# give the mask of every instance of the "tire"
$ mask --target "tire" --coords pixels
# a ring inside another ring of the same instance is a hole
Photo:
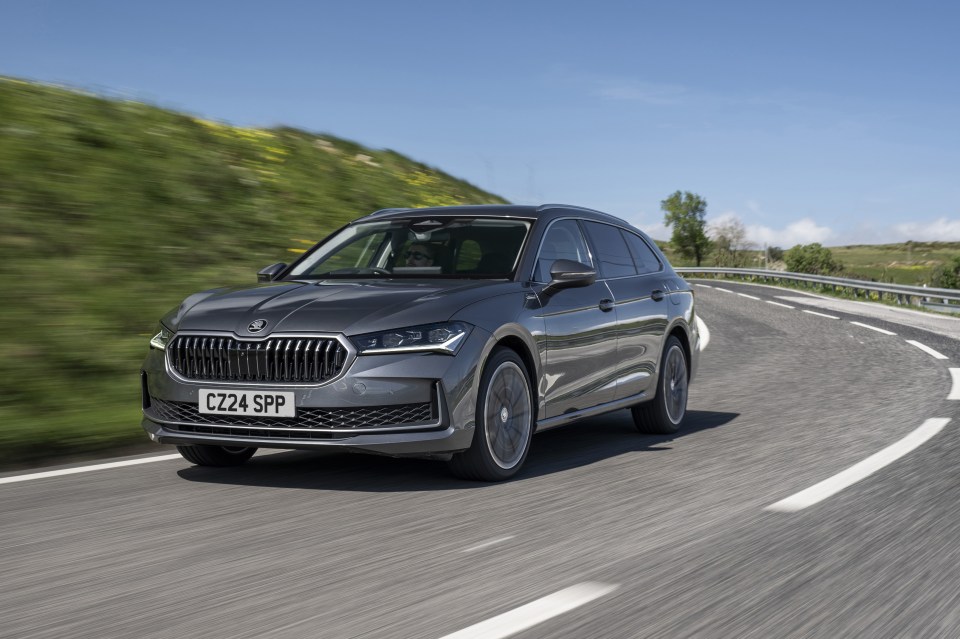
[[[242,465],[251,458],[258,448],[252,447],[233,447],[210,445],[178,445],[177,450],[186,460],[196,465],[203,466],[225,467]]]
[[[657,382],[657,389],[654,399],[632,407],[631,411],[637,431],[647,434],[672,434],[679,430],[685,417],[689,384],[689,377],[685,352],[681,343],[676,337],[671,335],[666,341],[661,362],[660,376]]]
[[[529,451],[535,420],[535,411],[531,387],[525,364],[515,351],[499,346],[492,353],[484,367],[478,395],[473,439],[470,448],[461,453],[455,454],[449,465],[451,472],[462,479],[484,481],[503,481],[515,475],[523,464]]]

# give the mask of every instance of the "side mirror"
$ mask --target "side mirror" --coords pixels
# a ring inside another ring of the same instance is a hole
[[[588,265],[572,260],[560,259],[552,263],[550,270],[551,282],[541,291],[546,295],[551,295],[563,289],[588,286],[596,282],[596,271]]]
[[[257,278],[258,282],[270,282],[274,280],[277,275],[287,267],[287,263],[275,263],[260,270],[257,274]]]

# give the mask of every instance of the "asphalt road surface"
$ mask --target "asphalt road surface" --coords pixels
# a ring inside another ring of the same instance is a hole
[[[336,453],[283,452],[257,455],[244,468],[194,468],[180,458],[60,476],[0,476],[0,637],[171,637],[417,637],[629,638],[641,637],[960,637],[960,438],[952,366],[960,366],[959,324],[857,304],[826,301],[781,289],[704,281],[697,291],[700,314],[712,335],[691,389],[687,427],[677,436],[641,436],[626,410],[539,434],[520,478],[504,484],[478,484],[452,479],[441,463]]]

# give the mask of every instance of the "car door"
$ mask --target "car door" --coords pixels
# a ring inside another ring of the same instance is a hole
[[[541,417],[548,418],[592,407],[613,400],[616,386],[617,328],[611,293],[605,282],[599,280],[589,286],[561,290],[549,296],[539,295],[545,330],[545,351],[541,392],[545,400],[545,414]],[[561,219],[553,222],[545,234],[538,253],[533,280],[544,284],[550,281],[550,266],[558,259],[567,259],[595,266],[576,219]]]
[[[662,265],[639,235],[612,225],[593,221],[583,221],[584,225],[602,274],[615,302],[617,325],[616,383],[615,399],[628,398],[652,390],[658,360],[668,322],[669,313],[667,300],[668,294],[661,275]]]

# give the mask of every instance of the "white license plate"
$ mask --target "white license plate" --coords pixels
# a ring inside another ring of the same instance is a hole
[[[199,412],[203,414],[217,414],[276,417],[295,417],[295,401],[293,392],[277,392],[201,389],[199,393]]]

